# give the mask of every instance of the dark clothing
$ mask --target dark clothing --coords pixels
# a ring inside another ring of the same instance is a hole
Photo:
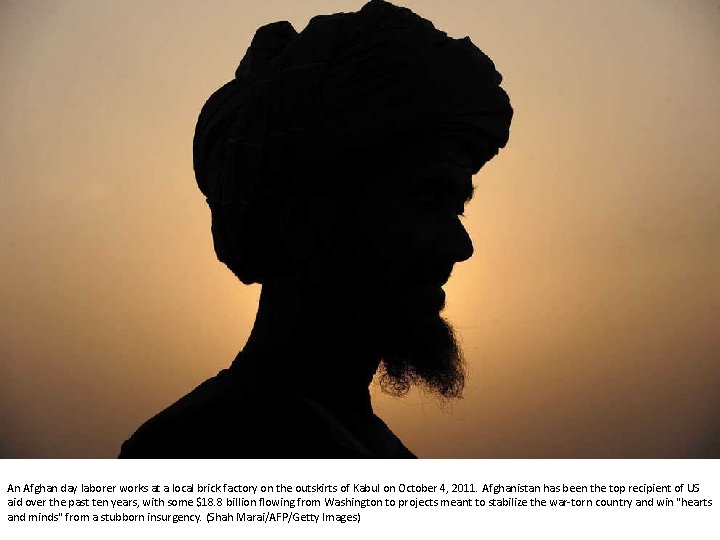
[[[260,385],[251,377],[241,374],[238,369],[229,368],[224,370],[145,423],[122,445],[119,458],[411,458],[415,457],[372,411],[368,394],[360,407],[351,409],[324,404],[301,395],[282,382]]]

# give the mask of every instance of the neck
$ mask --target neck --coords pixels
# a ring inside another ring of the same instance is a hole
[[[347,306],[354,304],[343,294],[308,286],[295,279],[272,280],[263,285],[257,317],[249,339],[233,366],[238,369],[268,377],[270,383],[284,385],[312,399],[339,407],[369,407],[369,386],[381,359],[378,348],[373,342],[368,318],[352,312]]]

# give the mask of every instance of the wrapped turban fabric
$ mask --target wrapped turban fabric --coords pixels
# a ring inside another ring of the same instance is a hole
[[[460,144],[470,153],[475,173],[507,143],[512,112],[507,94],[500,87],[501,77],[491,60],[467,38],[453,39],[408,9],[379,0],[372,0],[357,12],[314,17],[300,34],[286,20],[259,28],[233,79],[214,93],[204,105],[197,124],[194,141],[194,164],[196,179],[212,210],[216,254],[244,283],[261,282],[267,257],[262,219],[267,209],[261,202],[305,179],[318,177],[317,171],[335,167],[334,182],[343,182],[343,172],[384,162],[379,156],[392,152],[397,142],[420,137]]]

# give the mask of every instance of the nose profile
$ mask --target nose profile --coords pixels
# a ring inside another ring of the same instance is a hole
[[[455,216],[451,226],[451,232],[449,236],[449,240],[448,249],[454,262],[462,262],[470,258],[474,252],[472,241],[467,231],[461,222],[459,216]]]

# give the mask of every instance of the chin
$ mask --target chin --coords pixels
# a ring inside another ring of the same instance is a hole
[[[436,318],[445,309],[445,293],[441,287],[437,286],[432,286],[415,288],[411,290],[400,300],[399,307],[404,316],[411,319],[419,317],[429,317]]]

